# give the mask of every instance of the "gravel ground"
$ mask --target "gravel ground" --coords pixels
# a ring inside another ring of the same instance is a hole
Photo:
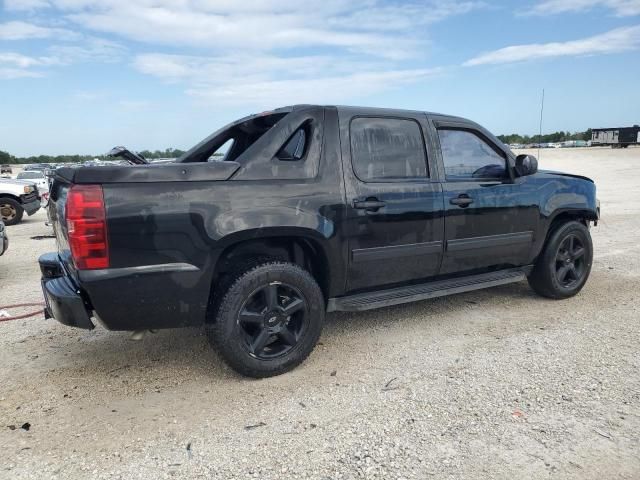
[[[537,478],[640,478],[640,295],[640,174],[640,149],[542,150],[541,167],[585,174],[597,180],[604,218],[593,232],[596,253],[592,276],[581,294],[566,301],[551,301],[535,296],[525,283],[358,314],[330,314],[320,345],[303,365],[285,376],[258,381],[241,378],[226,368],[210,349],[201,329],[166,330],[133,343],[127,333],[75,330],[41,318],[0,323],[0,478],[256,478],[265,479],[316,478],[320,479]],[[9,229],[11,248],[0,260],[0,305],[25,301],[40,301],[37,255],[55,249],[52,239],[34,240],[30,237],[49,234],[43,211]]]

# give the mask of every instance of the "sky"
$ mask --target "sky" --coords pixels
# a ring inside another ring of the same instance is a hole
[[[0,0],[0,149],[15,155],[101,154],[118,144],[137,150],[175,148],[187,149],[221,126],[241,116],[295,103],[341,104],[416,109],[463,116],[479,122],[496,134],[538,132],[541,92],[545,88],[544,132],[640,124],[640,0],[525,0],[521,1],[377,0]]]

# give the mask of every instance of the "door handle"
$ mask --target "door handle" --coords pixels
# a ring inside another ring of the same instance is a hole
[[[353,207],[356,209],[362,209],[371,211],[375,211],[387,205],[384,201],[380,201],[376,199],[368,199],[363,201],[355,200],[353,202]]]
[[[468,196],[469,195],[463,194],[455,198],[450,199],[450,204],[455,205],[457,205],[463,208],[467,207],[468,206],[473,203],[473,199]]]

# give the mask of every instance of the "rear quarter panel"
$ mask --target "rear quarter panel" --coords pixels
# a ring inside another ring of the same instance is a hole
[[[334,135],[325,136],[319,170],[313,178],[293,179],[242,179],[240,175],[225,181],[183,181],[143,183],[109,183],[103,185],[106,209],[111,269],[105,272],[79,271],[80,280],[101,320],[111,329],[153,328],[174,327],[200,324],[205,320],[216,263],[226,248],[240,241],[273,236],[300,236],[314,239],[321,247],[330,263],[332,295],[344,289],[344,273],[347,263],[345,241],[341,238],[339,225],[344,214],[344,195],[337,129],[328,128]]]

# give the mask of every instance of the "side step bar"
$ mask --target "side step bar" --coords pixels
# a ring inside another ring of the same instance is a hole
[[[517,268],[444,280],[434,281],[421,284],[376,291],[329,299],[327,311],[361,311],[411,302],[444,296],[487,288],[521,281],[526,279],[527,274],[531,271],[531,266]]]

